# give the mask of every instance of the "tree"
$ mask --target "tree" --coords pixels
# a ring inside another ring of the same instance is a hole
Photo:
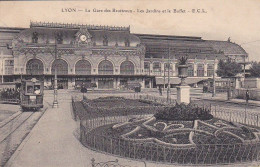
[[[260,77],[260,62],[253,62],[251,66],[249,72],[250,70],[250,75],[254,77]]]
[[[235,62],[230,60],[229,58],[227,61],[220,60],[218,64],[218,67],[217,72],[218,76],[223,77],[232,77],[237,75],[237,74],[242,72],[242,66],[239,64]]]

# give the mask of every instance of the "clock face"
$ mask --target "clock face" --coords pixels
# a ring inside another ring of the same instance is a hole
[[[84,35],[81,35],[80,38],[81,41],[86,41],[87,39],[88,38]]]

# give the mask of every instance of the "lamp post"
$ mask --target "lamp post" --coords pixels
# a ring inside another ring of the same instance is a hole
[[[170,96],[169,98],[170,94],[170,45],[168,48],[168,77],[167,92],[167,101],[169,104]]]
[[[216,88],[215,75],[215,71],[216,73],[215,68],[215,62],[214,60],[213,73],[213,86],[212,97],[215,97],[216,95]]]
[[[55,63],[54,69],[55,67],[54,82],[54,95],[53,108],[58,108],[58,102],[57,97],[58,93],[57,90],[57,67]],[[54,61],[58,60],[57,59],[57,49],[56,36],[55,38],[55,51],[54,49],[55,55],[55,60]]]
[[[3,52],[1,52],[1,62],[2,60],[1,65],[1,75],[2,73],[1,78],[1,83],[4,83],[4,76],[3,78],[4,72],[4,59]]]

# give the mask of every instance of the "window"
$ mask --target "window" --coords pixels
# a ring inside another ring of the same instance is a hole
[[[193,77],[194,75],[194,65],[193,64],[189,64],[188,69],[188,77]]]
[[[161,66],[160,62],[154,62],[153,65],[153,73],[156,75],[161,75]]]
[[[104,60],[100,62],[98,66],[98,74],[105,75],[113,74],[113,65],[110,61],[106,60]]]
[[[33,75],[42,75],[44,73],[43,64],[41,60],[37,59],[32,59],[28,61],[26,65],[26,74]]]
[[[38,43],[38,33],[37,32],[33,32],[32,37],[32,43]]]
[[[56,39],[58,44],[62,44],[63,42],[63,37],[62,33],[58,33]]]
[[[68,73],[68,66],[67,62],[61,59],[59,59],[55,60],[52,64],[52,66],[51,73],[54,74],[55,74],[55,66],[57,69],[57,75],[67,75]]]
[[[150,63],[148,62],[144,62],[144,70],[145,74],[149,74],[150,72]]]
[[[204,77],[204,64],[197,64],[197,76],[200,77]]]
[[[9,75],[13,74],[14,70],[14,60],[5,60],[5,74]]]
[[[120,68],[120,74],[123,74],[130,75],[128,74],[133,75],[134,73],[134,64],[132,62],[128,61],[123,61],[125,62],[121,63]]]
[[[130,46],[130,42],[129,39],[125,39],[125,46],[128,47]]]
[[[108,46],[108,39],[106,35],[103,37],[103,46]]]
[[[207,76],[209,77],[213,76],[214,72],[214,64],[208,64],[207,67]]]
[[[85,60],[80,60],[76,63],[75,68],[75,73],[81,75],[90,75],[91,73],[91,65],[89,61]]]
[[[168,69],[171,77],[173,75],[172,64],[166,63],[164,65],[164,74],[167,75],[168,75]]]

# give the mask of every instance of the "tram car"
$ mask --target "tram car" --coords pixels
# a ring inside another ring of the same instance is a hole
[[[215,84],[216,92],[227,92],[230,88],[231,90],[235,89],[235,79],[233,78],[227,79],[229,78],[219,78],[215,79]],[[204,81],[203,89],[204,94],[206,92],[213,92],[213,79],[208,79],[205,83]]]
[[[23,111],[32,110],[38,110],[41,108],[43,108],[43,92],[44,86],[43,82],[34,78],[30,80],[24,80],[21,82],[20,99],[20,104],[23,110]]]

